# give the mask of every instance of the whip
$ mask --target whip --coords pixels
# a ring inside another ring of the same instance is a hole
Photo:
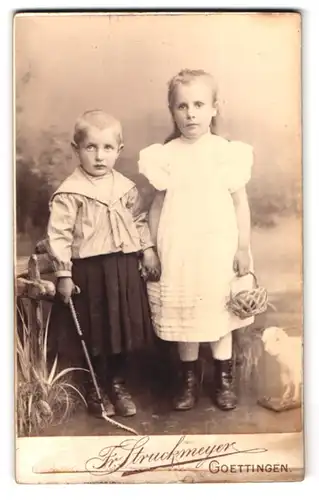
[[[72,298],[69,298],[69,306],[76,329],[81,341],[82,346],[89,369],[93,382],[98,398],[102,413],[102,418],[111,424],[123,430],[125,430],[133,434],[138,435],[138,433],[133,429],[118,422],[107,416],[107,413],[104,406],[102,399],[101,394],[94,371],[86,344],[83,335],[78,319],[77,315]],[[75,293],[80,293],[79,287],[76,287]]]

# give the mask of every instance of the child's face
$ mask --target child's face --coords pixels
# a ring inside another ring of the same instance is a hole
[[[102,176],[110,172],[113,168],[119,155],[123,145],[119,144],[117,135],[114,129],[110,128],[102,129],[102,130],[92,127],[88,129],[85,137],[79,145],[74,147],[76,153],[80,161],[82,168],[90,175],[97,177]]]
[[[179,130],[184,137],[191,139],[197,139],[209,131],[210,124],[213,117],[216,116],[216,110],[213,106],[212,89],[207,83],[201,80],[197,80],[188,84],[180,84],[175,91],[175,97],[172,111],[173,117]]]

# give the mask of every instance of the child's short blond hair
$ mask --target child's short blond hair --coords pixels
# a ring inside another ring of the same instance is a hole
[[[117,136],[118,144],[121,145],[123,144],[123,138],[122,127],[120,121],[104,111],[99,109],[89,110],[84,112],[76,121],[74,128],[73,140],[76,145],[79,146],[86,136],[89,129],[93,127],[97,128],[101,130],[108,128],[112,128]]]

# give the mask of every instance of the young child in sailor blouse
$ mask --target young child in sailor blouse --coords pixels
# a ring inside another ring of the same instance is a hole
[[[124,416],[135,415],[136,407],[125,384],[126,353],[143,346],[152,333],[145,283],[140,276],[139,258],[142,253],[142,263],[146,270],[158,268],[158,260],[151,240],[145,212],[140,211],[139,195],[135,184],[113,169],[123,147],[122,129],[119,121],[100,110],[87,111],[76,121],[72,146],[78,161],[78,166],[53,194],[50,204],[50,216],[47,234],[47,245],[55,270],[58,296],[63,299],[54,303],[51,318],[52,335],[58,335],[58,351],[70,352],[70,358],[76,349],[82,349],[72,323],[69,310],[63,303],[67,303],[76,285],[80,288],[80,294],[74,296],[74,304],[86,343],[93,360],[93,365],[103,390],[103,400],[109,417],[116,413]],[[101,412],[93,385],[87,380],[86,387],[86,397],[89,411],[99,416]]]
[[[231,288],[235,291],[252,288],[252,278],[248,273],[252,268],[250,248],[250,212],[245,187],[250,178],[253,159],[252,146],[236,141],[229,141],[210,132],[217,113],[216,85],[212,76],[201,70],[183,70],[170,81],[168,95],[168,102],[175,129],[170,139],[164,145],[153,144],[140,152],[139,169],[148,179],[157,191],[149,216],[149,223],[161,263],[161,277],[159,282],[148,282],[148,293],[154,327],[157,334],[163,340],[177,342],[182,371],[182,383],[174,404],[175,410],[186,410],[194,407],[198,394],[198,374],[196,369],[200,342],[210,343],[215,369],[215,389],[212,397],[218,407],[224,411],[235,408],[237,401],[233,385],[232,354],[232,331],[253,323],[253,318],[242,320],[232,314],[225,306]]]

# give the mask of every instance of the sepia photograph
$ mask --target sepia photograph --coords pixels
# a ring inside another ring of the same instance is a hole
[[[13,43],[15,224],[15,386],[16,480],[21,483],[90,482],[139,483],[300,481],[304,478],[303,431],[303,235],[301,84],[301,13],[289,12],[144,12],[93,12],[19,13],[14,16]]]

